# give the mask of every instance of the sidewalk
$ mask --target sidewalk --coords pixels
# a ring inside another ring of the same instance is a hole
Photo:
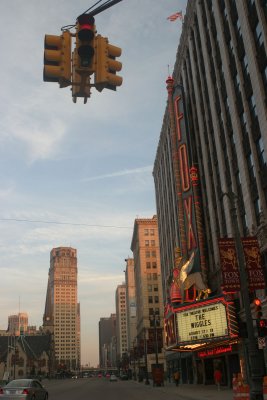
[[[188,384],[180,384],[177,388],[175,383],[170,383],[164,380],[164,386],[159,387],[154,389],[159,390],[164,394],[177,393],[177,399],[192,400],[196,399],[197,400],[233,400],[233,390],[226,387],[222,386],[219,391],[215,385]],[[153,383],[150,379],[150,386],[153,387]]]

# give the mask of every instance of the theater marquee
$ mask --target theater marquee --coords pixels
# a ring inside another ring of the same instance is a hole
[[[237,335],[237,332],[235,318],[231,305],[223,300],[207,302],[202,305],[194,304],[194,306],[184,307],[183,310],[176,310],[177,332],[178,344],[189,343],[199,343],[217,339],[226,339]]]

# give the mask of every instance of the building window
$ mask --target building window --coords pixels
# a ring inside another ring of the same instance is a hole
[[[144,229],[144,235],[147,236],[149,235],[149,230],[148,229]]]
[[[260,201],[258,197],[254,200],[254,207],[256,219],[258,226],[260,223],[260,212],[261,210]]]
[[[253,181],[254,181],[255,177],[254,164],[253,157],[251,153],[249,153],[247,157],[248,173],[249,171],[250,180]]]
[[[150,256],[150,251],[146,251],[145,254],[146,258],[149,258]]]
[[[256,44],[260,46],[264,44],[263,40],[262,29],[260,23],[258,22],[255,28],[254,33]]]
[[[262,137],[261,137],[257,140],[256,145],[259,161],[259,165],[260,163],[261,168],[266,167],[267,162],[263,144]]]
[[[148,247],[149,245],[149,240],[145,240],[145,246]]]
[[[151,253],[152,257],[156,257],[156,251],[154,249]]]
[[[155,240],[151,240],[151,246],[155,246]]]
[[[150,262],[146,262],[146,268],[149,269],[151,268],[151,263]],[[153,263],[152,262],[152,264],[153,264]]]
[[[153,296],[148,296],[148,302],[149,304],[153,303]]]
[[[150,235],[153,236],[154,236],[154,229],[150,229]]]
[[[154,301],[155,303],[159,303],[159,297],[158,296],[154,296]]]
[[[248,102],[251,114],[253,118],[256,118],[257,117],[257,113],[255,99],[253,95],[252,94],[248,100]]]
[[[157,280],[157,273],[153,273],[153,280]]]
[[[152,268],[156,269],[157,267],[157,262],[152,262]]]

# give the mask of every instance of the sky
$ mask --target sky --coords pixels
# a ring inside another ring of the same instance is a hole
[[[81,363],[93,366],[98,365],[98,323],[101,317],[108,317],[115,312],[115,290],[124,280],[125,258],[132,257],[131,242],[135,218],[150,218],[156,213],[155,194],[152,172],[167,100],[166,79],[173,70],[182,27],[182,20],[170,21],[166,18],[178,11],[186,12],[186,0],[124,0],[95,17],[97,32],[122,49],[121,55],[123,84],[116,91],[104,90],[100,93],[93,89],[86,105],[81,98],[74,105],[69,87],[60,89],[58,84],[43,82],[44,34],[60,35],[62,26],[74,25],[77,17],[96,3],[82,0],[1,0],[0,22],[2,29],[0,45],[1,60],[0,123],[0,275],[0,329],[7,329],[8,316],[20,312],[28,313],[29,325],[41,326],[44,311],[51,249],[61,246],[70,246],[78,250],[78,298],[81,308]]]

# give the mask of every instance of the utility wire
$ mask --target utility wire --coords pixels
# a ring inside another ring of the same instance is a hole
[[[94,224],[78,223],[64,222],[54,221],[34,220],[25,219],[7,218],[0,218],[0,221],[9,221],[20,222],[37,223],[50,224],[63,225],[80,226],[91,227],[108,228],[127,229],[132,229],[132,227],[125,226],[107,225]]]

